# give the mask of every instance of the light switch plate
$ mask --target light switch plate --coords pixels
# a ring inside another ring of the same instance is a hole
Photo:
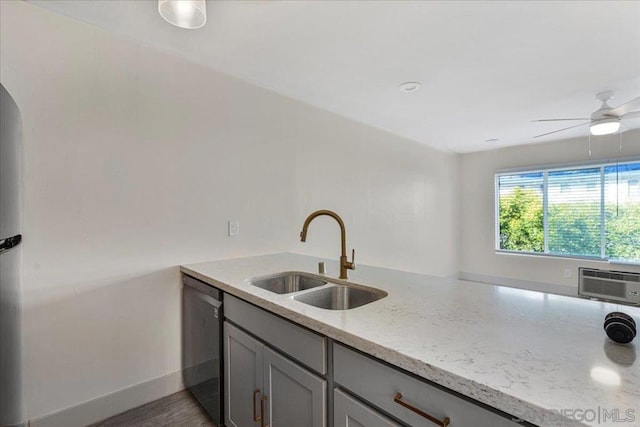
[[[240,230],[239,220],[231,220],[229,221],[228,222],[228,236],[233,237],[239,236]]]

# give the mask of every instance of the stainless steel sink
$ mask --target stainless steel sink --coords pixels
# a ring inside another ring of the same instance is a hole
[[[294,300],[320,308],[332,310],[346,310],[362,306],[369,303],[376,301],[387,296],[386,292],[380,290],[368,288],[368,289],[343,285],[337,285],[311,291],[294,296]]]
[[[332,310],[346,310],[362,306],[386,297],[388,294],[384,291],[359,285],[351,284],[338,280],[301,272],[284,272],[269,276],[251,279],[249,283],[254,286],[279,294],[295,294],[290,297],[299,302],[320,308]]]
[[[287,272],[264,278],[256,279],[250,281],[250,284],[270,291],[279,294],[284,294],[302,291],[325,285],[327,284],[327,282],[315,276],[297,272]]]

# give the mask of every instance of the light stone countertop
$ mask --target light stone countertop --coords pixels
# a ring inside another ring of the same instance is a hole
[[[285,271],[302,271],[317,274],[319,260],[327,263],[327,277],[338,277],[338,261],[287,253],[226,260],[181,266],[182,271],[267,310],[464,395],[540,426],[606,425],[640,426],[640,362],[636,362],[637,339],[630,345],[616,345],[606,337],[602,326],[605,315],[612,311],[624,311],[640,322],[639,308],[445,278],[361,265],[349,273],[349,281],[387,291],[389,296],[375,302],[352,310],[334,311],[316,308],[292,299],[291,294],[279,295],[248,284],[249,279]]]

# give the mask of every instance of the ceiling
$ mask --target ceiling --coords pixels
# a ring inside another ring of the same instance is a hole
[[[208,1],[208,24],[200,30],[184,30],[172,26],[159,17],[155,0],[32,0],[28,2],[137,40],[312,105],[440,149],[467,152],[588,135],[588,126],[538,139],[531,136],[574,124],[531,123],[533,119],[563,117],[587,117],[599,107],[594,94],[608,88],[616,91],[613,107],[640,95],[640,2],[596,1],[254,1]],[[407,81],[421,81],[421,89],[411,93],[400,92],[399,85]],[[640,119],[626,122],[629,128],[640,128]],[[496,138],[499,142],[484,142]]]

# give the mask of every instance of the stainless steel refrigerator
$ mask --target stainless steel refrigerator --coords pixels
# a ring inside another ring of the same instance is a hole
[[[0,83],[0,426],[4,427],[25,425],[22,395],[22,377],[21,288],[21,216],[20,207],[21,203],[20,186],[21,121],[19,109],[13,99]]]

